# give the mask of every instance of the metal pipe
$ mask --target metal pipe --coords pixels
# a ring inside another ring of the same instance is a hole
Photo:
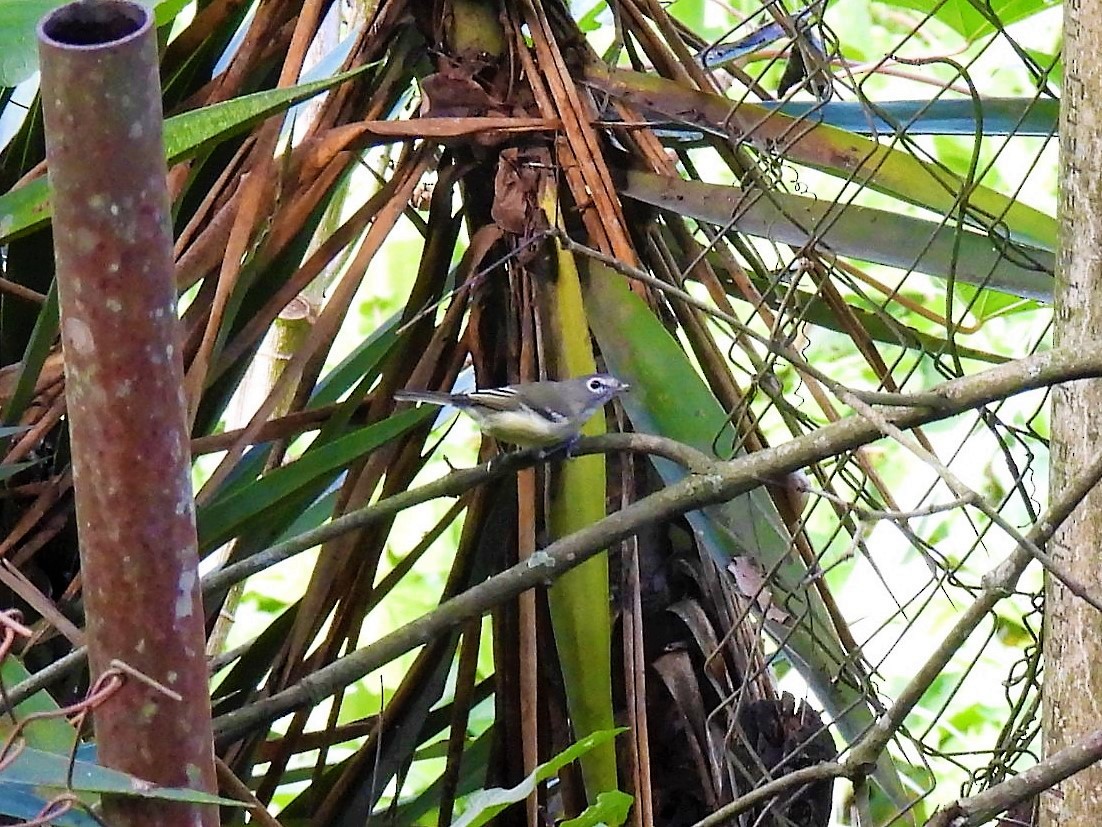
[[[94,679],[120,660],[167,689],[133,678],[94,711],[99,762],[158,784],[216,791],[194,514],[175,290],[157,52],[152,12],[125,0],[84,0],[61,7],[43,19],[38,28],[43,103],[66,380],[66,393],[90,660]],[[216,825],[218,816],[214,807],[113,796],[104,799],[105,820],[112,825]]]

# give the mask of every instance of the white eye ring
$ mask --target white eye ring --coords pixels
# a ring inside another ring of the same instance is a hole
[[[587,389],[593,393],[598,393],[603,390],[604,384],[600,378],[594,377],[587,381]]]

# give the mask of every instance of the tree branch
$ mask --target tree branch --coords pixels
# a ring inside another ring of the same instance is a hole
[[[691,827],[720,827],[733,823],[734,817],[757,805],[762,804],[793,787],[800,786],[822,780],[848,776],[852,772],[841,764],[831,761],[816,764],[789,772],[760,786],[730,802],[696,823]]]
[[[878,439],[882,434],[876,424],[855,415],[777,446],[728,462],[714,464],[711,470],[686,477],[569,536],[444,603],[440,607],[338,661],[324,667],[293,686],[251,706],[219,717],[214,724],[220,742],[233,741],[249,730],[306,705],[314,705],[396,657],[427,642],[443,632],[532,587],[545,584],[605,548],[647,526],[675,518],[689,511],[729,500],[775,477]],[[909,429],[1020,393],[1060,382],[1102,375],[1102,348],[1077,348],[1074,352],[1053,351],[1002,365],[972,376],[949,381],[930,391],[945,402],[936,408],[896,408],[883,411],[884,420],[901,429]],[[925,668],[908,686],[901,698],[862,740],[846,760],[847,769],[857,772],[871,764],[934,678]],[[946,639],[960,645],[1033,557],[1021,547],[987,579],[990,586]],[[1029,534],[1030,542],[1042,545],[1098,478],[1085,474],[1081,485],[1071,489]],[[942,668],[949,661],[943,646],[927,665]]]
[[[975,795],[954,802],[939,809],[927,823],[927,827],[967,827],[986,823],[1015,804],[1027,800],[1052,787],[1074,774],[1102,759],[1102,728],[1089,734],[1077,743],[1062,750],[1019,774]]]

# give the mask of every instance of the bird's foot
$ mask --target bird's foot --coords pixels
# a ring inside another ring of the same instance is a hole
[[[539,461],[544,461],[555,458],[568,459],[573,456],[573,451],[580,439],[580,435],[576,435],[560,443],[543,448],[539,450],[536,456]]]

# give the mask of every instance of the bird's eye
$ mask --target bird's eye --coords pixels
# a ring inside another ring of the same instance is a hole
[[[604,387],[604,384],[600,378],[594,377],[588,380],[587,385],[588,390],[593,393],[598,393],[602,391]]]

